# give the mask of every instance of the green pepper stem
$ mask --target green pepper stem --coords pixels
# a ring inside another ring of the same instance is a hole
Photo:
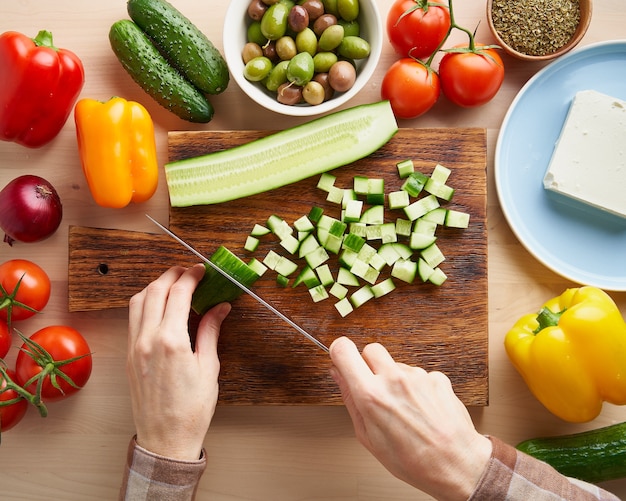
[[[558,325],[561,315],[567,310],[565,309],[556,313],[552,311],[547,307],[543,307],[538,313],[536,318],[539,325],[533,332],[535,335],[545,328]]]
[[[48,47],[56,51],[58,50],[53,44],[53,38],[52,33],[46,30],[41,30],[33,40],[34,43],[39,47]]]

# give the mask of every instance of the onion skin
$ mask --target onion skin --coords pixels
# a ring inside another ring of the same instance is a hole
[[[0,192],[0,227],[5,233],[4,241],[11,245],[16,241],[27,243],[37,242],[45,239],[52,235],[58,228],[62,219],[62,204],[56,189],[46,180],[36,175],[21,175],[10,182]]]

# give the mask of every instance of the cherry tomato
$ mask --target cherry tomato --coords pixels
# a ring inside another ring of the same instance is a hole
[[[3,359],[7,354],[11,346],[12,340],[11,330],[9,329],[8,325],[5,321],[0,319],[0,359]]]
[[[482,49],[480,44],[476,45],[477,52],[447,52],[440,62],[439,67],[439,73],[442,91],[448,99],[459,106],[468,107],[480,106],[491,100],[496,94],[500,88],[504,78],[504,66],[501,58],[496,50],[488,48]]]
[[[0,319],[16,321],[27,319],[45,307],[50,297],[51,283],[49,277],[43,269],[31,261],[20,259],[8,260],[0,265],[0,284],[4,290],[0,292]],[[32,311],[22,307],[23,304],[37,311]],[[15,290],[19,282],[19,289]]]
[[[436,103],[440,94],[439,76],[420,62],[412,58],[402,58],[394,63],[389,69],[383,78],[381,89],[381,97],[385,100],[389,100],[395,116],[400,119],[411,119],[419,116],[426,112]]]
[[[4,432],[10,429],[19,423],[27,412],[28,402],[22,398],[18,402],[5,406],[0,406],[0,432]],[[0,403],[12,400],[19,397],[19,396],[15,390],[10,389],[0,393]],[[2,375],[0,375],[0,390],[4,389],[7,385],[6,381]],[[10,370],[6,370],[7,373],[11,380],[15,380],[15,373]]]
[[[49,353],[50,359],[39,354],[32,347],[25,343],[18,354],[16,364],[16,372],[17,382],[30,392],[34,394],[37,388],[37,381],[24,386],[32,377],[42,373],[51,362],[56,366],[54,372],[56,381],[61,389],[55,388],[51,381],[51,374],[45,374],[41,390],[41,398],[43,402],[61,400],[70,396],[78,391],[87,383],[92,371],[92,358],[90,349],[84,337],[76,330],[67,326],[48,326],[34,333],[30,339]],[[77,387],[73,386],[63,379],[63,375],[69,377]],[[82,357],[69,363],[61,363],[77,357]],[[25,351],[35,355],[34,359]]]
[[[446,5],[432,2],[428,0],[395,0],[387,14],[386,29],[391,44],[399,55],[403,57],[409,56],[422,59],[428,57],[436,50],[447,35],[451,24],[449,10]]]

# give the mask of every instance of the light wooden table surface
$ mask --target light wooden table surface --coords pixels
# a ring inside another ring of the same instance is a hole
[[[50,240],[37,244],[0,245],[0,259],[27,258],[45,267],[53,282],[53,296],[44,313],[21,326],[27,335],[48,324],[68,324],[84,332],[94,352],[94,372],[86,388],[66,402],[51,404],[45,421],[31,410],[19,426],[3,435],[0,450],[0,498],[10,500],[56,499],[61,500],[112,499],[116,498],[128,439],[134,433],[125,370],[127,309],[69,314],[67,306],[67,225],[77,225],[153,231],[143,214],[147,212],[167,221],[168,207],[166,187],[162,181],[156,196],[144,205],[114,211],[100,208],[92,201],[80,168],[72,118],[53,143],[36,151],[8,143],[0,143],[0,187],[24,172],[41,175],[54,183],[63,200],[65,212],[62,227]],[[228,500],[373,500],[430,499],[391,476],[355,441],[351,424],[343,406],[331,407],[219,407],[206,440],[210,463],[201,483],[199,499]],[[524,63],[505,57],[506,77],[502,89],[493,101],[478,109],[462,110],[442,101],[425,116],[399,124],[403,127],[480,127],[488,129],[488,170],[490,406],[470,411],[480,432],[499,436],[513,444],[530,437],[580,431],[626,420],[626,409],[606,405],[600,417],[584,425],[569,425],[551,415],[536,401],[509,362],[503,350],[503,335],[520,315],[537,310],[543,301],[574,285],[542,266],[518,243],[500,211],[493,180],[493,158],[498,131],[508,107],[521,87],[543,64]],[[54,32],[56,45],[74,50],[84,62],[87,80],[81,96],[106,100],[114,94],[145,103],[156,122],[160,164],[166,161],[166,131],[173,130],[283,128],[300,122],[264,111],[244,96],[233,80],[227,91],[213,100],[217,112],[211,124],[199,126],[180,121],[157,106],[125,74],[108,45],[107,32],[113,21],[127,17],[125,1],[90,2],[75,0],[1,0],[0,5],[0,31],[17,30],[33,37],[42,28]],[[626,3],[622,0],[595,0],[592,23],[582,45],[604,40],[626,38]],[[198,25],[218,47],[222,48],[222,24],[227,2],[215,1],[176,0],[174,4]],[[478,24],[478,39],[492,44],[484,13],[484,1],[455,2],[458,23],[471,29]],[[352,105],[378,100],[382,76],[396,56],[386,44],[377,73]],[[606,487],[626,498],[626,480],[609,482]],[[626,314],[626,293],[611,294]],[[378,0],[384,16],[392,0]],[[15,356],[15,347],[7,358],[11,365]]]

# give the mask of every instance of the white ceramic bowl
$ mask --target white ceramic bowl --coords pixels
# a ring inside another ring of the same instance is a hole
[[[250,82],[243,76],[244,64],[242,57],[242,50],[247,40],[247,28],[248,24],[247,11],[250,0],[231,0],[226,13],[224,24],[223,39],[224,53],[231,75],[243,91],[253,100],[267,109],[284,115],[297,116],[309,116],[321,114],[331,111],[345,103],[355,96],[366,84],[374,72],[379,60],[383,43],[383,30],[382,21],[375,0],[360,0],[360,11],[359,20],[361,28],[361,37],[369,42],[371,50],[369,57],[357,61],[357,78],[352,88],[345,92],[341,93],[336,92],[332,98],[318,105],[301,104],[297,105],[287,105],[279,103],[276,98],[276,93],[272,93],[267,90],[258,82]]]

